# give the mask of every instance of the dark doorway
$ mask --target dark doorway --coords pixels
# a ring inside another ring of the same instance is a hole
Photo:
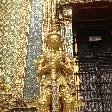
[[[112,112],[112,33],[111,35],[112,29],[112,3],[111,3],[103,1],[101,2],[94,2],[82,4],[81,3],[75,4],[73,6],[73,32],[75,33],[74,40],[76,40],[78,47],[78,49],[77,54],[74,50],[74,56],[77,56],[77,58],[79,66],[79,71],[81,82],[81,94],[85,103],[86,104],[84,110],[83,108],[83,112]],[[75,48],[75,43],[74,46]]]

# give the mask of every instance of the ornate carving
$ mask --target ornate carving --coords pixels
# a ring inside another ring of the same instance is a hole
[[[23,87],[24,81],[23,83],[24,77],[24,72],[26,53],[28,28],[28,17],[29,17],[28,13],[29,5],[30,7],[29,1],[25,0],[18,0],[14,1],[10,0],[5,0],[0,1],[0,10],[1,8],[0,15],[0,38],[1,36],[0,43],[2,57],[0,54],[3,70],[3,73],[7,83],[9,84],[11,88],[10,91],[14,96],[18,95],[18,93],[22,95],[23,93]]]
[[[45,39],[45,41],[47,49],[45,50],[37,61],[35,61],[37,70],[40,77],[40,83],[42,90],[41,94],[39,99],[32,104],[35,105],[36,105],[39,110],[39,112],[50,112],[52,109],[52,112],[74,112],[77,106],[77,101],[75,100],[75,96],[73,96],[70,88],[70,84],[72,84],[69,79],[69,78],[73,76],[74,70],[74,64],[76,67],[74,59],[67,56],[67,54],[62,49],[62,43],[61,36],[55,32],[53,33],[48,35]]]

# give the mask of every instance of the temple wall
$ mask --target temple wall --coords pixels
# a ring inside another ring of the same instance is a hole
[[[26,51],[28,39],[27,39],[29,31],[28,26],[29,22],[29,18],[30,2],[26,0],[9,0],[5,1],[0,1],[0,10],[1,8],[0,15],[0,28],[1,44],[1,59],[2,65],[1,63],[2,74],[3,74],[5,78],[7,83],[10,85],[10,90],[8,91],[14,95],[21,94],[21,96],[23,92],[24,78],[24,74],[25,76],[24,70],[25,64],[26,66],[25,60],[27,52]]]

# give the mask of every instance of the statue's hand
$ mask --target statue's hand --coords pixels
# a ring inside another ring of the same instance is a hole
[[[60,68],[62,66],[62,62],[56,61],[52,62],[51,63],[51,68],[55,67],[56,68]]]

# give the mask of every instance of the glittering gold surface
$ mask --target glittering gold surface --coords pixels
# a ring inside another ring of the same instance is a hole
[[[35,106],[36,106],[39,111],[40,112],[71,112],[80,111],[80,109],[83,104],[80,98],[80,94],[74,95],[73,94],[75,91],[70,87],[77,86],[79,90],[79,87],[80,83],[79,76],[75,76],[74,73],[77,72],[78,72],[78,67],[75,62],[75,59],[72,58],[67,55],[65,49],[63,49],[63,41],[64,43],[62,36],[60,35],[60,31],[61,29],[59,24],[57,25],[56,15],[56,11],[57,5],[60,5],[60,1],[54,0],[46,0],[44,3],[44,12],[43,31],[43,53],[41,54],[39,59],[35,61],[36,68],[39,75],[40,81],[41,90],[40,91],[40,97],[31,104]]]
[[[23,88],[24,84],[23,80],[24,76],[24,72],[26,53],[27,42],[28,30],[29,14],[28,14],[30,6],[30,2],[26,0],[4,0],[0,1],[0,47],[2,54],[1,52],[0,57],[2,61],[2,65],[1,67],[2,71],[1,71],[4,76],[6,81],[10,87],[10,93],[11,93],[15,96],[19,95],[18,94],[22,95],[23,93]]]
[[[43,24],[43,52],[39,59],[35,61],[36,68],[39,75],[40,81],[40,86],[41,90],[40,93],[40,97],[31,104],[35,106],[36,106],[39,111],[40,112],[74,112],[83,105],[82,101],[80,100],[80,96],[79,92],[77,96],[73,95],[74,91],[71,86],[78,86],[78,90],[80,83],[79,76],[75,76],[74,73],[78,71],[78,67],[75,62],[75,59],[72,58],[67,55],[64,48],[63,47],[64,42],[62,37],[60,34],[60,23],[56,24],[57,23],[56,16],[56,11],[57,5],[62,5],[61,3],[66,1],[50,0],[45,0],[44,3],[43,11],[44,15]],[[5,78],[6,84],[5,82],[1,80],[0,85],[0,90],[4,92],[3,93],[2,95],[11,93],[13,97],[13,102],[15,98],[21,98],[23,94],[24,80],[24,68],[26,64],[26,57],[27,51],[26,51],[28,40],[27,41],[28,34],[28,30],[29,16],[28,11],[30,10],[30,6],[29,1],[24,0],[12,1],[8,0],[5,4],[4,1],[0,2],[1,3],[0,28],[1,43],[2,51],[2,64],[2,73]],[[68,3],[71,1],[67,1],[67,2]]]
[[[47,48],[47,50],[42,53],[39,60],[35,61],[36,66],[38,73],[40,77],[40,83],[42,91],[40,95],[40,98],[33,103],[39,110],[39,112],[75,112],[77,106],[78,107],[79,106],[77,103],[76,96],[73,96],[70,87],[70,81],[73,81],[73,79],[70,80],[69,78],[74,75],[74,65],[75,67],[75,71],[77,71],[78,67],[76,67],[75,60],[72,58],[68,57],[66,53],[62,50],[61,46],[62,48],[61,36],[55,32],[53,33],[48,35],[45,40]],[[79,105],[82,106],[82,105],[83,104]],[[80,102],[81,104],[81,101]]]

